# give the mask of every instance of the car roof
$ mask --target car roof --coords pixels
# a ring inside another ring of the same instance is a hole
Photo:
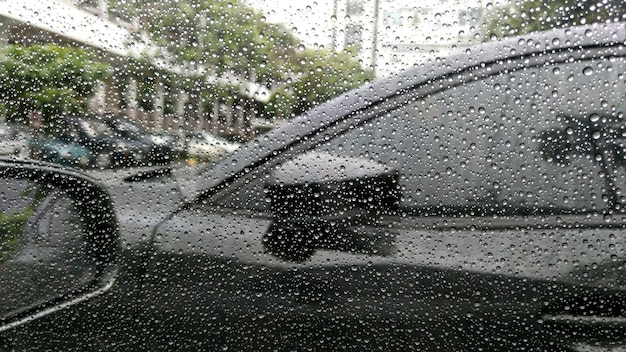
[[[626,42],[626,23],[621,23],[598,24],[568,28],[554,29],[549,31],[532,33],[478,45],[472,48],[460,50],[454,54],[428,61],[390,77],[384,78],[343,94],[287,122],[281,126],[257,138],[214,166],[201,172],[196,185],[183,190],[185,197],[190,199],[209,194],[216,186],[233,179],[246,170],[259,164],[275,155],[275,151],[285,149],[297,140],[339,120],[351,112],[366,108],[398,95],[417,86],[425,84],[434,77],[439,77],[462,72],[477,65],[495,63],[505,59],[529,56],[548,51],[559,51],[575,48],[605,47]]]

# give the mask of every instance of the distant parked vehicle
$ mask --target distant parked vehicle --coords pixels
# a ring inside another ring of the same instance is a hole
[[[17,126],[10,124],[0,124],[0,155],[7,156],[15,156],[21,159],[27,158],[29,154],[28,140],[27,133]]]
[[[185,156],[187,151],[186,148],[186,143],[184,134],[170,130],[166,130],[162,131],[156,131],[153,133],[163,139],[172,150],[174,160]]]
[[[104,122],[96,119],[80,118],[65,118],[61,129],[54,138],[69,143],[76,143],[88,148],[92,154],[91,165],[100,168],[107,168],[117,166],[126,166],[139,165],[143,164],[146,159],[146,152],[144,146],[141,142],[129,138],[125,138],[120,136]]]
[[[39,138],[31,141],[30,144],[31,156],[36,159],[54,163],[70,167],[86,168],[90,166],[94,157],[91,151],[86,147],[77,143],[48,138]]]
[[[216,160],[235,151],[240,147],[239,143],[230,142],[226,140],[203,131],[188,135],[186,139],[187,143],[187,154],[189,157],[204,160]]]
[[[126,140],[131,140],[141,144],[145,157],[143,163],[167,163],[174,159],[174,147],[166,137],[150,130],[139,122],[126,117],[114,116],[110,115],[102,119],[113,131],[117,137]]]

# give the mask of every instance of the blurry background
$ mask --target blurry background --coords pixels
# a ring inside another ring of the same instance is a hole
[[[618,0],[579,3],[572,0],[537,1],[435,0],[418,6],[412,0],[319,0],[315,1],[221,0],[148,1],[144,0],[45,0],[28,2],[0,0],[0,120],[25,129],[34,137],[55,135],[63,118],[68,115],[99,119],[105,116],[131,120],[155,135],[177,140],[178,145],[199,131],[234,142],[242,143],[323,102],[362,84],[444,56],[451,52],[466,49],[478,43],[532,31],[595,22],[624,20],[626,4]]]

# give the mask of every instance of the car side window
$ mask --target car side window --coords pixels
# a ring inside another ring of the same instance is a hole
[[[367,157],[396,168],[401,172],[400,183],[403,208],[424,215],[557,214],[601,212],[620,207],[624,202],[622,191],[625,183],[624,135],[625,81],[626,64],[623,57],[548,65],[499,74],[461,85],[427,97],[414,99],[401,108],[374,119],[321,146],[321,150],[346,156]]]
[[[624,156],[626,96],[626,62],[621,56],[601,59],[560,63],[503,72],[446,89],[428,96],[412,98],[400,107],[352,128],[316,147],[312,152],[323,152],[342,156],[367,158],[395,168],[400,172],[401,205],[406,211],[421,215],[562,214],[600,212],[623,207],[626,160]],[[264,175],[252,175],[244,178],[236,190],[220,200],[221,204],[237,208],[263,209],[265,205],[257,201],[263,193]]]

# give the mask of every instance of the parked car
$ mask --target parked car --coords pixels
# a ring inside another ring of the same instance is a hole
[[[4,243],[7,258],[0,270],[0,344],[3,350],[187,350],[520,351],[620,351],[626,347],[626,264],[625,167],[611,156],[617,139],[612,132],[624,124],[626,85],[626,24],[603,24],[541,33],[476,47],[365,86],[322,105],[272,131],[195,175],[174,169],[150,170],[120,180],[108,174],[100,181],[56,166],[3,161],[0,166],[2,197],[26,198],[21,190],[38,186],[46,190],[3,219],[17,229]]]
[[[95,158],[91,151],[86,147],[80,144],[73,142],[63,141],[55,139],[41,137],[30,141],[29,146],[32,158],[70,167],[87,168]]]
[[[187,147],[187,153],[188,157],[204,160],[216,160],[234,152],[240,147],[240,143],[231,142],[204,131],[193,133],[188,135],[186,139]]]
[[[17,126],[12,124],[0,123],[0,156],[15,156],[21,159],[27,158],[29,154],[28,137],[26,132]]]
[[[185,137],[182,132],[177,132],[173,130],[163,130],[161,131],[155,131],[154,134],[159,137],[165,140],[165,143],[170,146],[172,150],[174,155],[174,159],[179,159],[185,157],[187,151]]]
[[[106,168],[118,166],[130,166],[143,164],[147,159],[146,149],[145,145],[141,142],[128,137],[120,136],[104,122],[95,118],[89,118],[67,117],[59,131],[55,134],[54,138],[62,142],[79,144],[89,149],[93,156],[90,162],[92,166],[100,168]]]
[[[170,144],[171,140],[162,135],[153,132],[138,122],[134,121],[127,117],[113,116],[108,116],[102,119],[115,133],[119,137],[126,140],[133,140],[143,145],[145,157],[144,162],[154,164],[171,162],[174,158],[174,151],[175,145]]]

